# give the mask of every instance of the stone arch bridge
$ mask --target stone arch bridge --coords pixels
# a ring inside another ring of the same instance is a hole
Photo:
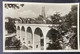
[[[22,45],[25,45],[28,49],[29,51],[29,49],[32,50],[46,50],[46,45],[47,47],[46,42],[50,42],[46,40],[46,37],[50,30],[53,29],[57,30],[59,26],[59,24],[16,24],[16,29],[17,33],[16,31],[17,34],[17,38],[21,41]]]

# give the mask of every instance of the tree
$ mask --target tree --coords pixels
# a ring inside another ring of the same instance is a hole
[[[9,18],[9,22],[5,22],[5,29],[8,30],[8,33],[12,33],[16,32],[16,27],[14,21],[14,20],[9,17],[8,20]]]
[[[42,15],[39,15],[38,18],[34,19],[36,20],[36,23],[41,24],[45,22],[43,21],[44,19]]]
[[[63,17],[62,22],[63,20],[62,27],[61,25],[62,30],[67,31],[71,28],[73,27],[71,26],[77,26],[77,5],[74,5],[71,7],[71,11]],[[75,31],[76,33],[76,30]]]
[[[47,50],[53,50],[54,49],[55,50],[62,49],[60,45],[59,41],[61,41],[61,35],[58,33],[60,32],[54,29],[52,29],[48,32],[47,36],[50,40],[49,43],[46,43],[50,46],[47,47]]]
[[[52,23],[53,24],[59,24],[59,20],[61,20],[61,17],[59,12],[56,12],[56,15],[55,13],[52,17],[51,15]]]
[[[21,45],[20,45],[21,44],[20,40],[17,40],[16,37],[8,37],[8,38],[7,37],[5,42],[6,49],[12,49],[10,46],[14,47],[14,49],[16,49],[19,50],[21,48]],[[14,46],[15,46],[15,47]]]
[[[78,26],[77,25],[77,5],[73,5],[71,9],[71,13],[72,17],[71,15],[72,21],[72,25]]]
[[[13,45],[11,46],[15,46],[17,49],[18,51],[21,47],[21,43],[19,39],[18,41],[16,37],[12,37],[12,39],[11,40]]]
[[[69,13],[66,17],[67,21],[69,21],[70,24],[73,25],[77,26],[77,5],[73,5],[70,12]]]
[[[75,33],[70,39],[71,48],[73,49],[77,49],[77,28],[71,28],[73,27],[71,26],[76,26],[77,27],[77,5],[73,5],[71,8],[71,11],[69,12],[70,13],[64,16],[64,20],[62,24],[62,30],[64,30],[65,31],[66,29],[66,33],[65,34],[72,31]],[[69,37],[70,37],[70,36],[69,35]]]

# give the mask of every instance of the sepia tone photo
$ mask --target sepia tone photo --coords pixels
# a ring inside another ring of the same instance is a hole
[[[27,50],[25,51],[30,50],[32,51],[37,50],[35,51],[39,50],[43,51],[46,50],[44,51],[55,50],[78,50],[78,4],[76,3],[66,4],[60,3],[62,4],[46,3],[36,3],[20,2],[3,2],[3,28],[4,26],[3,32],[4,36],[3,34],[3,49],[6,51],[7,50],[11,51],[9,50]]]

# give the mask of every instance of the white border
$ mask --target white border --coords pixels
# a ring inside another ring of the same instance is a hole
[[[80,45],[79,44],[80,44],[79,40],[80,42],[79,38],[80,40],[79,33],[79,10],[80,12],[79,7],[79,2],[78,5],[78,10],[77,17],[78,15],[77,24],[77,30],[78,40],[77,38],[78,42],[78,50],[80,51]]]
[[[77,24],[77,31],[78,35],[77,33],[78,37],[78,50],[5,50],[5,45],[4,47],[5,43],[5,24],[4,11],[4,5],[3,8],[3,52],[80,52],[79,45],[79,3],[41,3],[29,2],[11,2],[3,1],[3,5],[6,3],[12,3],[16,4],[14,3],[23,4],[21,3],[28,4],[32,4],[43,5],[47,4],[45,5],[64,5],[62,4],[67,5],[73,4],[71,5],[76,4],[78,6],[78,10],[77,17],[78,15]]]

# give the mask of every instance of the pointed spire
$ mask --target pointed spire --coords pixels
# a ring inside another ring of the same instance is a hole
[[[42,15],[45,19],[45,7],[42,7]]]

